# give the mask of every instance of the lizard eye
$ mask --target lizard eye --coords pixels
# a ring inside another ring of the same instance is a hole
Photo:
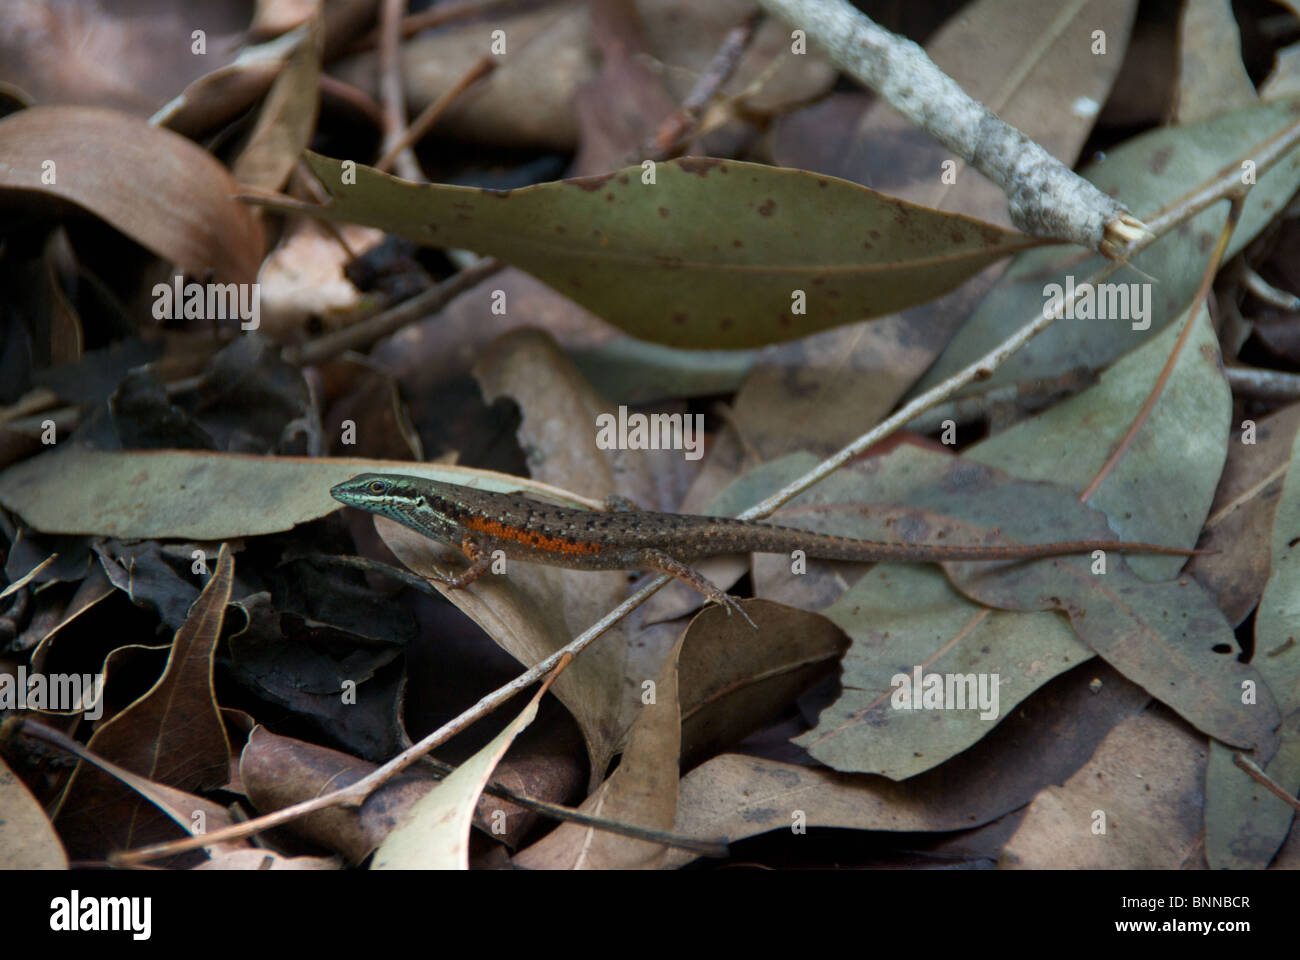
[[[386,492],[388,488],[388,483],[383,480],[376,479],[371,481],[367,485],[367,489],[374,494],[382,494]]]

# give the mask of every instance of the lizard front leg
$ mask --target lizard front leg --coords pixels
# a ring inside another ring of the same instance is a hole
[[[739,604],[735,598],[726,593],[693,568],[677,560],[670,555],[658,550],[646,549],[639,552],[642,567],[673,576],[724,608],[728,616],[735,610],[757,631],[757,626]]]
[[[466,570],[454,577],[432,576],[428,578],[444,585],[451,589],[462,589],[475,581],[488,571],[491,565],[491,554],[480,546],[477,542],[466,538],[460,545],[460,549],[470,559],[470,566]]]

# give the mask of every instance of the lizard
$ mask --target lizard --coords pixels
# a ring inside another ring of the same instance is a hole
[[[456,577],[431,577],[452,589],[465,588],[489,570],[496,549],[509,558],[581,570],[652,570],[677,578],[730,612],[735,608],[753,627],[753,622],[734,599],[689,565],[691,561],[718,555],[738,553],[786,553],[801,549],[808,557],[845,561],[925,563],[952,561],[1000,561],[1060,556],[1099,550],[1188,556],[1206,552],[1145,543],[1113,540],[1087,540],[1017,545],[944,545],[862,540],[742,519],[628,509],[599,511],[561,507],[516,494],[504,494],[407,475],[366,473],[332,487],[330,496],[344,504],[389,518],[429,538],[461,549],[471,565]]]

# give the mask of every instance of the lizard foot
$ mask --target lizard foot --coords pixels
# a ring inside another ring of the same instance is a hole
[[[718,595],[710,598],[719,604],[725,611],[728,617],[730,617],[733,609],[756,631],[759,629],[740,604],[736,598],[728,594],[720,592]]]
[[[641,560],[644,566],[675,577],[725,609],[729,617],[735,609],[753,629],[758,630],[757,626],[735,599],[710,581],[697,571],[662,551],[648,549],[641,552]]]

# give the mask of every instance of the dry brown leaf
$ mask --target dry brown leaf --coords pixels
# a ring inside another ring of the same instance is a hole
[[[1180,42],[1175,124],[1195,123],[1221,113],[1256,103],[1256,92],[1242,60],[1240,33],[1230,5],[1220,0],[1185,0],[1179,27]]]
[[[740,741],[750,733],[776,719],[812,684],[833,670],[850,643],[841,630],[826,618],[760,599],[745,603],[746,611],[760,627],[756,635],[750,627],[713,605],[691,621],[679,658],[683,765],[687,767]]]
[[[212,689],[212,661],[232,586],[234,563],[228,548],[223,545],[211,578],[181,628],[177,632],[164,674],[150,691],[97,730],[87,746],[90,751],[146,779],[185,791],[219,788],[228,781],[230,747]],[[174,827],[167,825],[153,807],[109,775],[82,762],[75,772],[62,798],[57,818],[65,842],[80,855],[102,856],[110,851],[174,836]]]
[[[232,174],[239,183],[271,190],[282,188],[299,161],[315,130],[319,102],[318,85],[320,66],[320,29],[318,21],[314,20],[303,31],[297,47],[288,58],[272,85],[247,143],[232,165]]]
[[[335,750],[269,732],[260,725],[252,731],[239,760],[240,777],[250,800],[260,813],[267,813],[333,790],[346,788],[376,770],[375,765]],[[434,777],[417,773],[404,773],[370,794],[359,808],[335,806],[293,820],[287,828],[326,849],[336,851],[353,863],[362,862],[412,805],[438,783]]]
[[[724,754],[705,763],[682,778],[675,832],[703,840],[734,841],[770,831],[791,829],[796,810],[806,814],[806,825],[894,831],[950,831],[982,825],[1026,804],[1043,787],[1063,781],[1087,760],[1116,723],[1141,711],[1150,696],[1102,664],[1090,664],[1059,678],[1037,692],[991,734],[939,768],[899,783],[873,775],[847,774],[752,756]],[[692,860],[691,854],[673,850],[666,865],[677,866]]]
[[[1094,757],[1062,786],[1049,786],[1034,799],[1020,827],[1005,848],[1002,866],[1029,869],[1185,869],[1204,865],[1203,818],[1203,786],[1208,755],[1206,739],[1162,708],[1155,707],[1118,725],[1100,746]]]
[[[656,680],[639,687],[644,699],[653,696],[652,702],[643,702],[641,715],[633,725],[618,768],[579,808],[583,813],[644,828],[669,830],[676,812],[681,729],[677,671],[681,639],[668,655]],[[653,869],[662,865],[668,848],[657,844],[567,822],[516,856],[513,864],[526,869]],[[749,630],[748,624],[738,629]]]
[[[1255,424],[1254,443],[1243,443],[1241,433],[1234,434],[1229,443],[1226,462],[1198,547],[1217,552],[1192,558],[1186,569],[1212,594],[1231,625],[1238,626],[1257,605],[1270,572],[1270,542],[1273,520],[1300,420],[1300,402],[1276,411]]]
[[[0,870],[67,869],[68,861],[62,845],[43,809],[24,784],[0,757]]]
[[[76,107],[34,107],[0,119],[0,197],[6,191],[46,194],[81,206],[190,275],[206,277],[209,273],[220,282],[254,282],[265,246],[260,226],[247,208],[233,198],[239,188],[224,167],[209,154],[185,138],[128,115],[104,109]]]

